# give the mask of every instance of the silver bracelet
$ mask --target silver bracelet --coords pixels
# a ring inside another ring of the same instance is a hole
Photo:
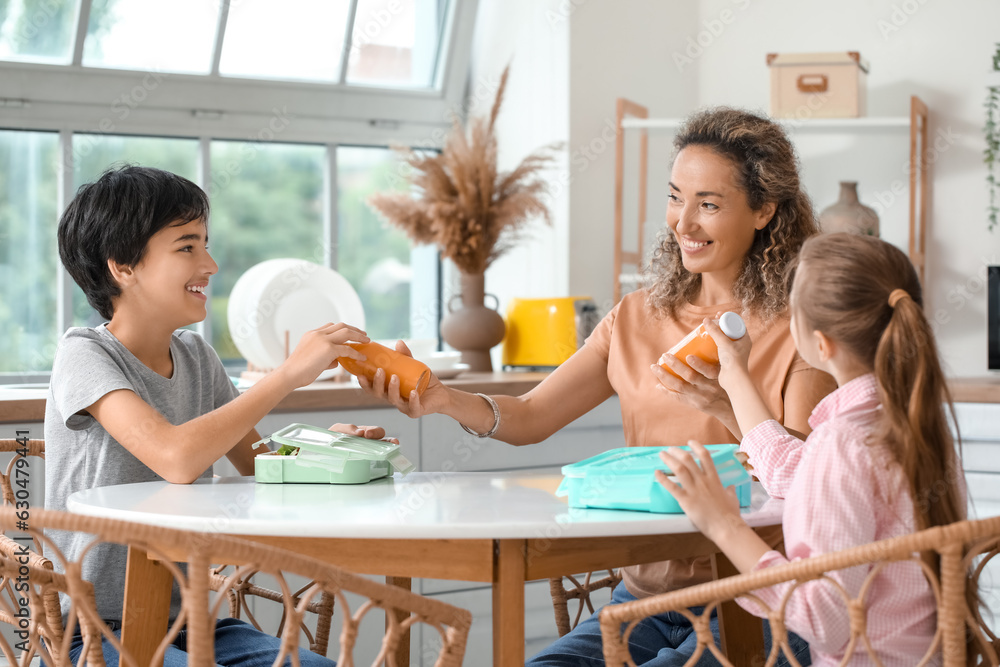
[[[494,419],[493,426],[487,432],[479,433],[473,430],[460,422],[460,426],[468,433],[480,438],[488,438],[494,435],[498,429],[501,421],[501,416],[499,408],[494,399],[487,395],[480,393],[475,394],[483,399],[489,404],[493,411]]]

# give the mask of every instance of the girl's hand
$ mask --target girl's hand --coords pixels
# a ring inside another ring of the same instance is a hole
[[[374,426],[359,426],[352,424],[337,423],[330,426],[328,430],[370,439],[379,440],[384,440],[398,445],[400,441],[396,438],[385,438],[385,428]]]
[[[740,515],[739,503],[734,489],[723,486],[708,450],[701,444],[692,440],[687,443],[691,448],[690,452],[677,447],[670,447],[660,451],[660,458],[671,470],[673,478],[660,469],[655,472],[656,479],[676,499],[692,523],[707,537],[719,545],[721,536],[728,530],[746,525]],[[694,457],[700,462],[700,467]]]
[[[707,319],[703,320],[707,331],[717,344],[719,357],[719,366],[716,366],[718,382],[723,389],[728,390],[733,388],[735,378],[740,377],[745,378],[749,377],[749,357],[752,346],[752,342],[748,333],[741,338],[734,341],[724,334],[718,324],[718,320]]]
[[[347,345],[348,341],[366,343],[370,340],[364,331],[343,323],[329,323],[316,329],[306,332],[299,341],[291,355],[279,368],[297,388],[311,383],[325,370],[335,368],[339,357],[350,357],[354,359],[363,360],[365,356]]]
[[[412,418],[418,418],[425,415],[440,412],[442,407],[447,403],[447,389],[433,373],[427,387],[421,396],[415,390],[411,391],[409,396],[405,397],[400,394],[400,381],[398,376],[394,375],[389,379],[388,388],[386,388],[385,371],[381,368],[376,371],[373,381],[361,376],[357,377],[360,386],[368,394],[392,404],[402,413]],[[399,340],[395,346],[395,350],[409,357],[413,355],[403,341]]]

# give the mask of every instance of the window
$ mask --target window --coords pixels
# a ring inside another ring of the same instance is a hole
[[[228,298],[236,282],[245,271],[261,261],[284,257],[304,259],[323,264],[324,251],[323,228],[325,146],[318,146],[219,141],[213,142],[211,150],[212,178],[208,188],[211,199],[210,251],[219,266],[219,273],[211,281],[211,342],[223,360],[239,359],[240,355],[229,334],[227,316]]]
[[[56,279],[59,262],[56,249],[58,135],[52,133],[0,131],[0,293],[0,332],[0,372],[20,375],[50,369],[57,339],[57,298]]]
[[[477,0],[0,0],[0,233],[1,323],[10,334],[0,344],[0,382],[35,381],[24,374],[49,370],[58,335],[71,325],[93,325],[101,320],[62,269],[55,246],[58,217],[80,184],[91,181],[112,164],[124,162],[162,167],[194,180],[208,191],[212,202],[211,249],[221,268],[212,283],[210,314],[202,330],[225,358],[235,358],[225,316],[229,291],[242,272],[260,260],[281,256],[307,258],[344,272],[362,297],[369,332],[374,338],[437,337],[439,264],[435,248],[412,248],[401,233],[382,224],[364,203],[374,189],[405,186],[405,180],[391,178],[397,159],[386,146],[397,144],[430,147],[438,145],[463,105]]]
[[[5,0],[0,3],[0,60],[174,73],[367,85],[391,88],[437,88],[439,67],[452,13],[449,0],[82,0]],[[82,46],[74,43],[80,24],[86,22]]]
[[[213,50],[221,3],[198,0],[92,0],[82,60],[83,66],[203,74],[211,72]]]
[[[210,249],[221,269],[211,282],[209,314],[204,327],[220,357],[238,367],[243,362],[228,332],[228,298],[237,280],[251,266],[271,258],[292,257],[323,263],[325,258],[345,276],[358,292],[365,310],[367,332],[378,339],[438,337],[439,265],[435,247],[413,248],[401,232],[382,223],[365,203],[375,191],[406,188],[398,157],[386,147],[219,141],[209,143],[210,178],[205,186],[211,200]],[[0,308],[0,324],[12,334],[3,339],[0,372],[8,381],[17,381],[23,374],[49,371],[60,331],[58,312],[61,267],[56,244],[59,134],[0,130],[0,236],[5,239],[0,264],[5,296]],[[199,172],[199,140],[186,138],[145,137],[80,133],[72,136],[72,193],[112,166],[129,163],[166,169],[197,182]],[[70,304],[65,326],[97,326],[104,319],[91,308],[79,287],[66,280],[64,299]],[[327,217],[335,219],[335,234],[331,237]],[[332,156],[336,168],[328,168]],[[337,182],[328,183],[333,172]]]
[[[0,3],[0,60],[25,61],[66,65],[71,64],[79,4],[79,0],[6,0]]]
[[[447,2],[431,0],[359,0],[352,34],[347,75],[347,82],[375,85],[389,85],[420,88],[432,86],[437,63],[438,44],[444,32],[447,13]]]
[[[339,81],[349,4],[348,0],[283,0],[280,11],[276,11],[275,5],[265,0],[244,0],[230,5],[223,50],[219,70],[224,75],[283,79],[298,79],[331,82]],[[267,35],[266,48],[262,48],[262,35]]]
[[[390,150],[383,148],[341,146],[337,148],[338,204],[337,268],[358,291],[365,308],[366,329],[371,338],[384,339],[437,337],[437,279],[435,267],[436,248],[412,248],[402,231],[386,226],[365,203],[369,196],[378,191],[406,189],[406,181],[399,176],[400,161]]]

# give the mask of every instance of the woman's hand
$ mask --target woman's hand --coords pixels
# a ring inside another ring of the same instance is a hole
[[[718,380],[720,368],[718,364],[711,364],[695,356],[687,356],[687,366],[672,354],[664,353],[657,362],[650,367],[652,372],[659,382],[658,390],[679,399],[688,405],[719,420],[734,434],[739,436],[739,430],[731,403],[727,392],[723,389]],[[672,375],[663,369],[660,364],[665,364],[678,375]]]
[[[407,398],[400,394],[400,381],[398,376],[392,375],[386,388],[385,371],[380,368],[376,372],[372,382],[362,375],[357,378],[360,386],[368,394],[392,404],[402,413],[412,418],[418,418],[427,414],[439,413],[448,400],[447,389],[432,372],[428,385],[422,395],[413,390]],[[413,355],[403,341],[399,340],[395,346],[395,350],[409,357]]]
[[[693,440],[688,442],[691,452],[674,446],[660,451],[660,458],[671,470],[673,478],[660,469],[655,472],[656,480],[676,499],[687,516],[704,535],[718,544],[726,532],[746,525],[740,514],[739,504],[734,488],[724,487],[715,468],[710,454],[704,446]]]
[[[386,433],[384,428],[376,426],[372,426],[337,423],[330,426],[328,430],[375,440],[384,440],[398,445],[400,441],[396,438],[385,438]]]
[[[337,359],[341,357],[349,357],[360,360],[366,359],[364,355],[346,344],[350,342],[368,343],[370,339],[364,331],[343,323],[330,323],[305,333],[290,356],[279,368],[297,388],[314,382],[322,371],[338,366]]]
[[[719,365],[715,366],[717,379],[721,387],[727,391],[732,390],[739,379],[745,379],[749,377],[749,357],[752,346],[752,342],[748,333],[738,340],[733,340],[724,334],[718,324],[718,320],[704,319],[704,325],[718,347]]]
[[[720,369],[718,365],[709,363],[695,356],[687,356],[687,366],[672,354],[664,353],[656,364],[651,365],[651,370],[660,382],[659,390],[674,394],[686,403],[708,414],[716,416],[720,413],[731,412],[727,395],[720,385],[718,379]],[[660,364],[665,364],[677,374],[677,376],[670,374],[662,368]]]

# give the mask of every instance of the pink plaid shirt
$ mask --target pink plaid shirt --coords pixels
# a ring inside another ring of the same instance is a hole
[[[805,442],[787,433],[777,421],[765,421],[746,434],[741,444],[765,489],[772,495],[785,498],[783,526],[787,558],[772,550],[763,555],[754,570],[914,532],[913,504],[901,468],[891,460],[886,448],[865,444],[880,410],[876,379],[870,374],[852,380],[819,402],[808,421],[813,430]],[[865,599],[868,636],[884,667],[916,665],[927,649],[936,628],[936,603],[927,581],[916,563],[895,563],[883,569],[875,577]],[[785,613],[786,626],[809,642],[814,666],[839,665],[850,641],[849,618],[844,598],[830,581],[816,580],[801,584],[790,597]],[[871,566],[860,566],[827,574],[856,599]],[[781,584],[754,592],[773,609],[778,607],[791,584]],[[874,665],[861,641],[857,642],[850,665]],[[762,610],[746,597],[738,602],[752,614],[763,616]]]

